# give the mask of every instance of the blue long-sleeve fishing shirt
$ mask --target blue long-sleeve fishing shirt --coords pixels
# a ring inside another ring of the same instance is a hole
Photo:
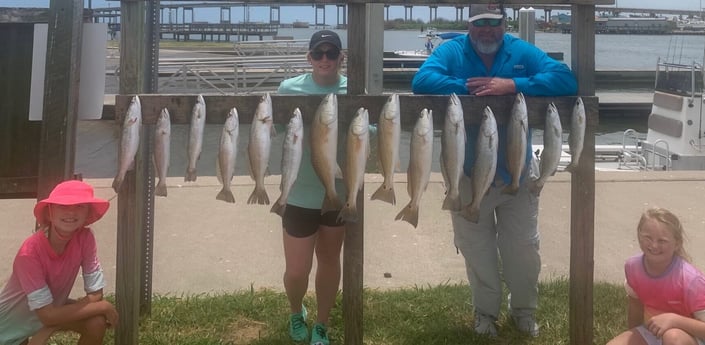
[[[463,35],[438,46],[419,69],[412,81],[412,91],[417,94],[450,94],[467,95],[469,91],[466,86],[467,79],[471,77],[496,77],[513,79],[516,86],[516,92],[520,92],[527,96],[562,96],[575,95],[577,91],[577,81],[568,66],[553,59],[540,49],[529,43],[506,33],[502,44],[497,53],[491,71],[487,70],[484,64],[472,47],[469,35]],[[497,173],[507,185],[511,182],[511,176],[507,168],[506,151],[507,127],[501,124],[498,128],[499,139]],[[479,130],[479,125],[466,125],[467,140],[465,154],[464,171],[466,175],[470,176],[475,157],[476,140]],[[531,141],[531,130],[527,134],[527,143],[526,166],[528,167],[532,158]]]

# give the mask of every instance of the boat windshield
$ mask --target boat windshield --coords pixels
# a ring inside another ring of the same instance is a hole
[[[657,70],[655,90],[663,92],[685,96],[691,96],[702,93],[703,87],[703,66],[697,63],[690,65],[668,63],[659,61],[657,64]]]

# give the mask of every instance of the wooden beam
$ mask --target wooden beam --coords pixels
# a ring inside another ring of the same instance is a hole
[[[45,198],[58,183],[73,176],[75,153],[76,125],[77,120],[81,49],[83,0],[55,0],[50,2],[50,24],[48,29],[44,92],[43,116],[40,143],[40,152],[38,174],[39,178],[37,190],[37,195],[39,199]]]
[[[168,94],[150,95],[150,94],[139,95],[142,107],[143,124],[154,124],[161,110],[165,107],[169,110],[172,124],[189,124],[191,111],[198,95]],[[203,96],[207,106],[206,122],[212,124],[223,124],[227,114],[232,107],[237,107],[240,123],[251,123],[260,95],[228,96]],[[460,96],[466,123],[480,124],[482,111],[487,105],[491,108],[500,124],[506,123],[514,100],[514,96]],[[291,113],[295,108],[299,107],[306,123],[311,121],[317,107],[324,96],[320,95],[271,95],[275,123],[287,123]],[[448,96],[438,95],[399,95],[402,118],[402,127],[413,128],[418,113],[424,108],[432,109],[435,114],[443,114],[447,106]],[[340,120],[345,123],[350,121],[359,107],[368,108],[371,123],[376,123],[382,108],[388,97],[384,95],[337,95]],[[564,127],[570,122],[570,116],[576,97],[526,97],[527,106],[529,111],[529,123],[533,128],[543,125],[547,105],[552,101],[558,108]],[[115,100],[116,122],[121,123],[130,101],[134,95],[117,95]],[[588,123],[596,128],[598,107],[597,97],[583,97],[587,112],[594,113],[595,117],[588,117]],[[443,116],[436,115],[433,120],[437,126],[443,123]]]
[[[571,177],[571,233],[569,311],[570,344],[593,344],[593,336],[594,225],[595,201],[595,164],[594,160],[595,146],[594,134],[597,121],[588,123],[584,138],[583,150],[578,167]],[[572,69],[578,79],[578,91],[580,95],[591,96],[595,95],[594,70],[595,66],[594,5],[575,5],[572,9],[572,44],[571,49]],[[590,118],[598,119],[598,113],[594,109],[586,107],[586,115]]]
[[[390,0],[386,1],[378,0],[288,0],[284,3],[293,4],[317,4],[328,5],[351,4],[359,4],[378,3],[392,5],[428,5],[432,2],[428,0]],[[556,4],[571,5],[575,4],[584,5],[614,5],[616,0],[503,0],[504,5],[513,4],[528,6],[535,5],[551,5]],[[456,6],[468,6],[469,4],[496,3],[498,0],[476,0],[472,1],[444,0],[433,1],[434,4],[444,4]],[[247,0],[247,4],[272,4],[272,0]],[[232,2],[232,0],[211,0],[212,3],[225,2]],[[121,0],[124,2],[143,2],[149,0]],[[181,0],[184,2],[203,2],[203,0]]]

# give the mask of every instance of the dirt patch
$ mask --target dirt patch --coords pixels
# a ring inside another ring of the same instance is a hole
[[[227,336],[225,339],[225,343],[236,345],[245,345],[250,344],[253,340],[257,340],[265,330],[266,326],[266,323],[245,318],[234,321],[228,328]]]

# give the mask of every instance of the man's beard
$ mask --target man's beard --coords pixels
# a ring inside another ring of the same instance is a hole
[[[495,42],[489,43],[479,42],[475,42],[475,47],[478,51],[478,52],[482,54],[489,55],[496,53],[498,51],[501,42]]]

